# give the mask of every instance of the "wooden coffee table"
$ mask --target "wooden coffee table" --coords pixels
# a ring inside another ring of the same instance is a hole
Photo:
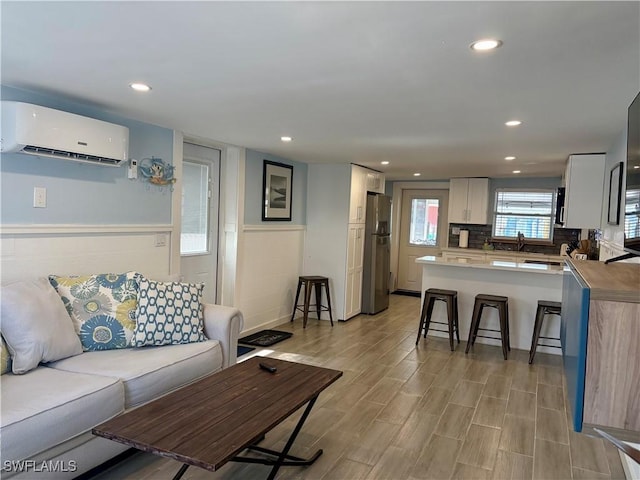
[[[264,464],[273,466],[268,478],[273,479],[281,466],[311,465],[323,452],[319,449],[311,458],[305,459],[289,455],[292,446],[320,393],[343,374],[339,371],[264,357],[254,357],[207,377],[129,412],[125,413],[94,428],[93,434],[154,454],[174,459],[184,464],[173,479],[179,479],[191,465],[215,472],[229,461]],[[254,445],[268,432],[306,403],[306,408],[290,436],[283,450],[279,452]],[[238,456],[246,448],[274,457],[270,458],[254,458]],[[260,368],[260,363],[276,367],[278,371],[271,373]]]

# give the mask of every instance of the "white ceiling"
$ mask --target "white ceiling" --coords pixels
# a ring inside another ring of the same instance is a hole
[[[560,175],[568,154],[606,151],[626,127],[626,109],[640,89],[640,2],[52,2],[11,2],[2,0],[2,84],[53,94],[99,107],[138,120],[180,130],[186,134],[234,144],[306,163],[353,162],[386,171],[388,179],[414,179],[413,172],[421,172],[421,179],[442,179],[454,176],[509,176],[514,168],[529,176]],[[501,38],[505,45],[494,52],[481,54],[470,51],[469,44],[483,37]],[[133,92],[127,85],[133,81],[147,81],[154,89],[145,95]],[[518,128],[506,128],[503,122],[517,117],[525,123]],[[291,135],[295,140],[287,145],[279,140],[282,135]],[[506,155],[518,156],[514,162],[505,162]]]

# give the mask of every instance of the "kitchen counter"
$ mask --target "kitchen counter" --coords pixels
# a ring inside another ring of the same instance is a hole
[[[568,405],[574,429],[580,432],[583,427],[598,426],[616,429],[617,437],[624,439],[640,438],[640,418],[638,414],[640,393],[640,293],[640,265],[620,263],[610,264],[594,261],[580,261],[568,260],[569,269],[563,279],[562,319],[561,332],[563,347],[563,361],[566,380]]]
[[[573,269],[581,278],[585,284],[590,290],[590,296],[591,300],[607,300],[636,303],[640,303],[640,265],[629,263],[616,263],[606,264],[596,261],[577,261],[570,258],[569,262]]]
[[[458,292],[460,338],[465,342],[468,337],[473,306],[477,294],[503,295],[509,297],[510,339],[512,348],[528,351],[530,347],[538,300],[561,301],[563,273],[566,267],[503,260],[471,259],[447,259],[442,257],[426,256],[416,259],[416,263],[422,267],[422,294],[424,300],[424,291],[429,288],[437,288],[454,290]],[[551,315],[546,317],[541,334],[548,337],[559,337],[560,319],[556,316]],[[481,327],[499,330],[499,323],[496,309],[487,308],[483,314]],[[446,322],[446,310],[443,302],[436,302],[432,320]],[[499,346],[501,341],[478,337],[476,342]],[[560,349],[540,346],[537,351],[559,355]],[[429,330],[429,336],[448,337],[448,334]]]
[[[431,264],[444,265],[453,267],[472,268],[477,269],[514,271],[541,274],[562,275],[563,271],[567,267],[563,265],[552,265],[514,261],[500,260],[479,260],[460,258],[454,259],[450,259],[434,256],[426,256],[416,259],[416,263],[423,264]],[[550,262],[556,262],[560,263],[560,260],[550,260]]]

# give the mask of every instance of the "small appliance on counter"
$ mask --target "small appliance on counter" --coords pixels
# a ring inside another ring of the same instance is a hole
[[[459,239],[459,248],[468,248],[469,232],[468,230],[460,230]]]

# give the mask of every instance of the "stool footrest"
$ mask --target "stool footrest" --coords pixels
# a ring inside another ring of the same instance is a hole
[[[484,338],[497,340],[501,341],[502,339],[500,337],[496,337],[481,335],[477,334],[476,337],[479,337]]]
[[[554,348],[562,348],[562,346],[538,343],[537,346],[540,346]]]
[[[431,328],[430,327],[429,331],[435,331],[445,333],[447,333],[448,335],[449,331],[447,330],[443,330]]]

